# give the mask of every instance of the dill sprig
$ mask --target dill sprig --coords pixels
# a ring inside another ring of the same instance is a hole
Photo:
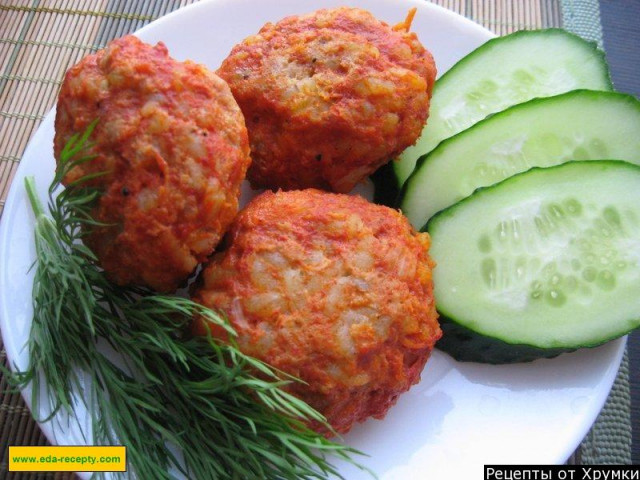
[[[32,177],[24,180],[35,218],[36,259],[33,292],[34,315],[28,347],[31,361],[25,371],[13,373],[13,383],[21,388],[32,382],[32,411],[38,412],[41,386],[47,384],[51,414],[39,421],[48,421],[61,409],[71,413],[79,396],[92,416],[93,444],[126,444],[130,474],[139,479],[168,479],[177,471],[192,479],[323,479],[333,475],[342,478],[330,461],[332,456],[357,465],[352,456],[361,452],[327,439],[306,426],[311,419],[329,427],[322,415],[281,387],[296,380],[241,352],[234,339],[237,334],[223,315],[183,297],[156,295],[146,289],[115,286],[106,278],[91,250],[82,243],[84,232],[96,225],[90,212],[101,192],[89,186],[95,175],[82,177],[59,191],[68,171],[93,158],[85,153],[94,123],[83,135],[73,137],[61,152],[61,159],[48,193],[48,214],[37,195]],[[195,315],[225,329],[229,336],[225,342],[210,336],[191,336],[185,333]],[[123,358],[118,366],[110,349]],[[82,376],[89,375],[88,392]]]

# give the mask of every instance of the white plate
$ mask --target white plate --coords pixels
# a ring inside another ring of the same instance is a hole
[[[483,478],[483,463],[560,463],[565,461],[583,438],[604,403],[616,374],[626,342],[621,339],[600,347],[529,364],[498,366],[457,363],[445,354],[436,351],[428,363],[421,382],[404,395],[383,421],[371,420],[354,428],[344,439],[346,443],[371,455],[364,462],[386,480],[408,479]],[[0,231],[0,325],[9,359],[20,368],[26,368],[28,356],[24,346],[28,338],[32,312],[31,303],[32,274],[28,271],[34,259],[33,220],[23,185],[23,177],[34,174],[43,199],[53,174],[54,160],[52,155],[53,111],[45,119],[30,143],[17,171],[4,211]],[[195,60],[216,69],[235,43],[255,32],[267,21],[276,21],[286,15],[309,12],[317,8],[342,5],[344,0],[283,0],[268,2],[257,0],[216,0],[192,5],[156,21],[139,31],[138,35],[147,42],[164,41],[175,58]],[[439,72],[443,72],[464,55],[491,37],[491,33],[452,12],[419,0],[351,0],[350,5],[366,8],[379,18],[392,24],[401,21],[410,7],[419,8],[412,27],[426,47],[433,52]],[[77,424],[63,421],[41,425],[44,432],[52,442],[66,444],[84,443]],[[369,478],[364,474],[340,463],[344,476],[350,480]],[[86,426],[89,418],[80,408],[79,424]]]

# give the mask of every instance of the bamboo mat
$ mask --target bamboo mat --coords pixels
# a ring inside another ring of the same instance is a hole
[[[66,70],[84,56],[101,48],[112,39],[133,31],[173,10],[198,0],[131,1],[119,0],[0,0],[0,216],[14,174],[27,143],[45,115],[54,105],[61,81]],[[474,20],[500,36],[516,30],[562,26],[562,11],[560,0],[436,0],[435,3]],[[6,392],[6,382],[0,378],[0,479],[22,480],[51,479],[72,479],[73,475],[58,473],[7,473],[7,445],[45,445],[46,441],[19,395]],[[588,440],[589,452],[598,451],[597,438],[592,435]],[[619,422],[624,426],[630,422],[623,405],[615,410],[624,412]],[[614,387],[628,396],[628,386],[623,379]],[[0,353],[0,361],[5,362],[4,349]],[[626,373],[626,359],[621,372]]]

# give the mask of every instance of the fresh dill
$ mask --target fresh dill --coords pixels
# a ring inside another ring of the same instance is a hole
[[[33,177],[24,180],[35,218],[36,263],[33,290],[33,321],[28,345],[30,362],[25,371],[12,373],[13,383],[20,388],[32,383],[32,411],[39,412],[39,393],[44,385],[48,388],[51,415],[39,421],[49,421],[60,408],[72,414],[79,391],[92,417],[93,443],[97,445],[118,444],[126,445],[130,478],[168,480],[177,472],[194,479],[323,479],[332,476],[343,478],[330,462],[332,457],[358,465],[352,457],[361,453],[312,431],[305,423],[313,419],[329,427],[322,415],[281,387],[294,380],[240,351],[234,341],[235,331],[221,314],[183,297],[156,295],[146,289],[115,286],[104,276],[93,253],[81,242],[85,231],[96,225],[90,211],[101,192],[89,186],[93,177],[82,177],[59,191],[69,170],[93,158],[85,153],[92,127],[82,135],[73,137],[63,150],[54,179],[48,191],[48,213],[37,196]],[[185,334],[195,315],[227,330],[228,341]],[[125,360],[126,367],[118,366],[104,347],[105,343]],[[91,378],[87,392],[83,374]]]

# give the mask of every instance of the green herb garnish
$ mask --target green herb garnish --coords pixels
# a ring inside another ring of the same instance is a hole
[[[281,388],[294,379],[241,352],[234,341],[235,332],[223,315],[182,297],[155,295],[145,289],[118,287],[106,279],[93,254],[82,242],[83,231],[96,224],[91,217],[91,208],[100,193],[87,185],[92,176],[79,179],[57,194],[68,171],[93,157],[83,156],[92,128],[83,135],[74,137],[63,149],[57,171],[49,190],[48,215],[37,196],[32,177],[24,181],[36,219],[35,238],[37,258],[33,291],[34,314],[29,343],[30,362],[26,371],[12,374],[13,383],[21,388],[32,382],[32,410],[39,412],[38,393],[45,382],[50,392],[49,407],[54,413],[61,409],[73,413],[75,398],[80,395],[92,415],[93,444],[126,444],[130,473],[141,479],[172,479],[171,468],[193,479],[320,479],[335,475],[342,478],[330,462],[329,455],[355,463],[351,456],[361,452],[329,440],[309,429],[304,423],[312,419],[329,427],[322,415]],[[224,328],[230,334],[227,343],[211,337],[193,337],[184,333],[195,315]],[[115,350],[126,362],[125,369],[114,364],[108,350]],[[91,377],[89,391],[84,391],[83,371]]]

